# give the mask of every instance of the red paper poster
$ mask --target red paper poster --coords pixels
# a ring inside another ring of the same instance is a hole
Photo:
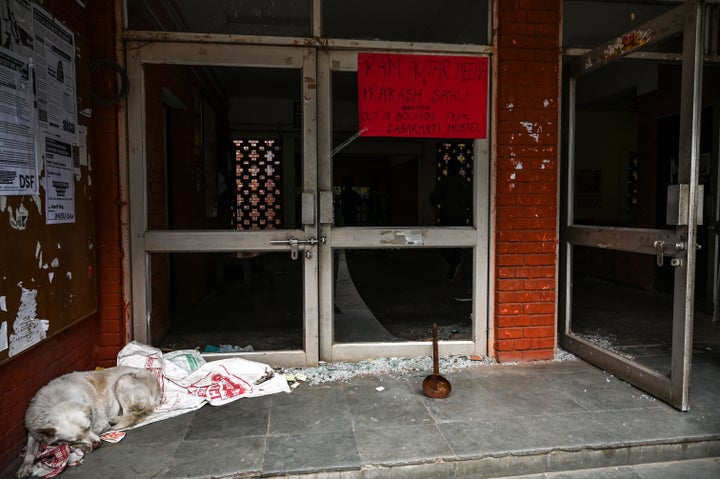
[[[487,105],[488,57],[382,54],[358,53],[358,93],[359,125],[362,136],[449,138],[476,139],[487,137]]]

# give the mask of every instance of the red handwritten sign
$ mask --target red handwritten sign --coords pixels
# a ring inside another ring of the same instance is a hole
[[[415,55],[358,53],[358,95],[359,125],[362,136],[399,137],[454,138],[473,139],[487,137],[487,105],[488,57]]]

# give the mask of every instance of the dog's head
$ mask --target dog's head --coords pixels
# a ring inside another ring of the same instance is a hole
[[[100,438],[92,430],[92,411],[88,408],[85,410],[84,409],[68,409],[57,415],[53,420],[31,431],[37,440],[46,444],[54,444],[65,443],[78,448],[87,453],[90,452],[99,445]]]

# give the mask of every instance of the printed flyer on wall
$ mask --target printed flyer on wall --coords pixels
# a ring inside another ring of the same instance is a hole
[[[33,95],[29,69],[25,58],[4,49],[0,49],[0,145],[0,195],[33,195],[38,193],[38,171],[35,150]]]
[[[57,139],[45,136],[44,143],[46,206],[46,224],[73,223],[75,218],[74,176],[73,145]]]

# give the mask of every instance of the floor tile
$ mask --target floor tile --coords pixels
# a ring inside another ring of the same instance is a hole
[[[471,458],[480,457],[490,454],[497,454],[510,453],[522,451],[526,453],[532,451],[537,445],[537,440],[531,436],[527,427],[517,420],[505,417],[468,422],[449,422],[437,425],[456,455],[461,458]]]
[[[66,468],[59,477],[65,479],[111,478],[116,479],[146,479],[162,477],[171,462],[176,450],[179,446],[179,441],[170,440],[163,444],[156,444],[150,449],[144,445],[118,447],[122,443],[114,444],[105,444],[85,457],[85,462],[78,466]],[[152,454],[147,453],[152,450]]]
[[[328,432],[330,433],[269,435],[267,441],[263,469],[264,475],[303,473],[326,470],[335,471],[341,470],[356,469],[360,468],[360,461],[356,446],[355,439],[351,432]]]
[[[648,465],[644,467],[640,473],[641,479],[708,479],[720,477],[720,458],[677,462],[668,462]]]
[[[180,443],[165,473],[165,477],[223,477],[249,473],[261,473],[266,437],[254,437],[221,437],[192,441],[184,441]]]
[[[559,449],[576,447],[580,445],[593,448],[617,442],[617,432],[602,421],[605,417],[593,412],[581,412],[577,413],[530,415],[516,418],[528,431],[528,441],[533,447],[542,448],[552,448]]]
[[[347,404],[344,393],[341,387],[333,388],[319,388],[310,390],[296,395],[299,399],[296,404],[283,402],[270,408],[269,434],[292,434],[339,431],[350,431],[352,426]]]
[[[215,406],[207,405],[197,411],[188,429],[184,439],[189,440],[211,439],[220,437],[225,438],[234,438],[248,436],[267,435],[269,410],[265,402],[255,402],[244,399],[240,399],[224,406]]]
[[[172,418],[152,423],[126,431],[126,436],[118,445],[150,445],[160,443],[165,443],[171,440],[183,440],[191,423],[194,418],[196,411],[192,411]]]
[[[435,421],[439,423],[445,422],[472,421],[490,417],[506,417],[515,415],[515,410],[497,399],[495,395],[478,384],[475,379],[451,382],[452,392],[447,398],[441,399],[423,398],[424,404]]]
[[[435,425],[417,425],[419,426],[385,427],[374,429],[359,430],[355,432],[357,446],[363,465],[374,464],[394,464],[411,463],[419,461],[426,461],[431,458],[453,458],[454,454],[448,443]]]
[[[702,422],[696,420],[679,411],[672,410],[668,407],[659,406],[642,410],[617,410],[597,413],[597,417],[608,427],[615,431],[616,441],[629,441],[633,442],[667,440],[685,438],[707,434],[718,433],[718,429],[713,429]]]

